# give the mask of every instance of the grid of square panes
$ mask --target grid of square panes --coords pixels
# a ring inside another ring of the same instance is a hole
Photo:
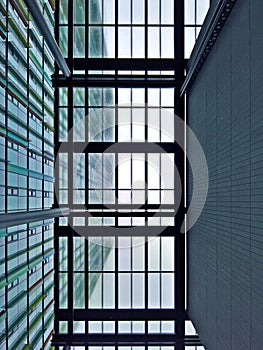
[[[154,204],[158,205],[161,204],[170,205],[172,209],[175,203],[174,178],[174,153],[119,153],[115,154],[111,153],[91,153],[87,154],[81,153],[73,153],[73,203],[69,203],[68,196],[69,171],[68,170],[68,153],[60,153],[58,158],[59,166],[59,200],[60,204],[116,204],[120,205],[125,204],[133,205]],[[85,169],[85,157],[88,156],[88,169]],[[88,192],[88,203],[85,203],[85,196],[87,190]],[[115,173],[117,176],[117,184],[115,180]],[[114,169],[117,168],[117,173]]]
[[[85,58],[87,53],[89,58],[174,58],[174,0],[168,0],[91,0],[87,1],[83,0],[74,0],[71,8],[68,0],[60,0],[59,31],[59,40],[60,46],[65,57],[67,57],[70,50],[68,47],[68,24],[72,19],[73,25],[73,57],[78,58]],[[68,17],[72,14],[73,18]]]
[[[69,88],[59,88],[59,106],[58,110],[59,118],[59,141],[64,142],[72,141],[79,142],[174,142],[174,108],[175,88],[120,88],[116,89],[110,88],[73,88],[72,101],[69,101]],[[68,135],[69,127],[69,108],[73,108],[73,129]]]
[[[191,54],[193,48],[200,31],[206,15],[210,5],[211,0],[184,0],[184,19],[185,27],[184,31],[185,43],[185,58],[189,58]]]
[[[143,237],[93,237],[87,238],[74,236],[73,241],[73,307],[77,309],[113,309],[117,308],[122,309],[173,309],[175,305],[175,283],[174,274],[175,268],[174,261],[175,241],[174,237],[151,237],[147,239]],[[68,258],[67,258],[69,246],[67,237],[59,237],[59,278],[60,282],[59,303],[59,309],[68,308],[68,298],[67,281],[69,272]],[[148,326],[148,333],[163,332],[174,332],[173,326],[165,323],[156,323],[152,322]],[[138,324],[136,329],[127,324],[122,324],[119,328],[119,333],[128,330],[142,329]],[[84,288],[88,279],[88,291]]]

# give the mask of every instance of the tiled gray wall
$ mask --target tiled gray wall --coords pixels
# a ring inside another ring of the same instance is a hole
[[[217,41],[195,81],[188,95],[188,123],[197,136],[205,152],[209,169],[209,192],[204,210],[198,221],[188,234],[189,264],[188,306],[189,314],[208,350],[256,350],[263,349],[263,177],[263,4],[261,0],[238,0],[231,13]],[[188,176],[189,195],[191,197],[192,177]],[[190,152],[196,151],[189,143]]]

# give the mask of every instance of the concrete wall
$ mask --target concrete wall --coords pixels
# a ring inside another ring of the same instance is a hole
[[[190,317],[193,321],[207,350],[258,350],[263,348],[263,199],[263,4],[261,0],[238,0],[205,63],[198,75],[188,95],[188,123],[199,139],[206,154],[210,174],[209,193],[204,210],[198,221],[188,234],[189,264],[189,292],[188,309]],[[192,179],[189,175],[188,183],[191,196]],[[189,143],[190,152],[196,152]]]

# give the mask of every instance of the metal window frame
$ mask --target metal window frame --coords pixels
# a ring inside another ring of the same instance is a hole
[[[113,345],[117,350],[119,345],[125,344],[131,346],[139,344],[147,347],[153,344],[162,345],[174,345],[176,350],[183,350],[186,345],[201,346],[198,336],[185,336],[185,322],[188,318],[185,308],[185,235],[180,233],[180,224],[183,220],[185,211],[183,198],[176,216],[175,226],[166,228],[160,236],[173,236],[175,240],[175,309],[117,309],[118,302],[117,295],[115,295],[115,309],[73,309],[73,249],[68,248],[68,309],[59,309],[59,304],[55,302],[55,333],[52,342],[56,350],[61,346],[68,348],[72,345],[83,345],[87,350],[89,345]],[[73,87],[112,87],[116,89],[120,87],[175,87],[175,113],[184,120],[184,101],[180,96],[180,89],[184,80],[184,70],[187,62],[184,58],[184,0],[175,1],[174,12],[174,25],[176,29],[174,33],[175,46],[174,44],[175,55],[174,59],[139,59],[73,58],[73,30],[69,30],[67,63],[73,73],[71,77],[67,79],[60,75],[57,66],[53,78],[53,83],[55,87],[55,112],[57,115],[59,108],[58,102],[59,92],[59,87],[68,87],[69,100],[72,100]],[[143,335],[134,334],[124,335],[118,335],[117,320],[175,320],[175,332],[172,336],[161,334],[157,336],[148,333],[147,325]],[[86,334],[73,334],[73,320],[115,320],[115,334],[108,335],[104,334],[88,334],[87,323],[86,321]],[[73,247],[73,237],[78,235],[73,228],[66,226],[59,226],[59,220],[55,219],[55,251],[59,252],[59,237],[68,237],[68,247]],[[118,70],[143,70],[147,71],[162,70],[175,70],[175,76],[130,76],[118,76]],[[182,184],[184,188],[184,155],[175,144],[161,144],[165,151],[175,153],[175,161],[182,180]],[[110,145],[102,142],[98,142],[88,146],[86,150],[86,170],[88,165],[87,156],[88,152],[102,152]],[[138,147],[139,153],[148,153],[152,147],[144,144],[123,145],[123,152]],[[58,297],[59,291],[59,255],[55,254],[55,296]],[[89,227],[89,235],[107,236],[107,227]],[[89,70],[112,70],[116,74],[108,76],[89,75]],[[59,0],[56,0],[56,7],[55,18],[56,22],[55,33],[57,41],[59,40]],[[55,155],[58,151],[60,146],[58,131],[59,127],[59,119],[55,118]],[[153,234],[151,227],[138,228],[138,235],[147,237]],[[118,44],[118,26],[117,19],[118,13],[117,0],[115,0],[115,43]],[[59,334],[59,321],[68,321],[68,334]],[[68,27],[73,29],[73,2],[69,1],[69,14]],[[73,127],[73,105],[68,107],[68,130]],[[115,240],[125,233],[125,228],[117,228],[114,234]],[[145,272],[147,275],[148,246],[146,242],[145,247]],[[86,57],[88,57],[88,25],[86,27]],[[146,0],[145,11],[145,27],[149,26],[147,20],[147,0]],[[145,281],[145,301],[147,304],[148,286]],[[90,206],[89,209],[104,209],[103,205],[96,206]],[[118,266],[118,251],[115,253],[115,266]],[[145,47],[146,58],[148,43],[146,34]],[[115,57],[118,57],[118,45],[115,45]],[[85,254],[88,255],[88,243],[85,243]],[[121,214],[114,212],[115,222]],[[85,75],[77,74],[78,70],[85,71]],[[69,157],[69,167],[72,167],[72,157]],[[88,280],[86,277],[85,282],[86,291],[88,288]],[[79,147],[77,142],[74,146],[75,153]],[[86,112],[88,112],[88,100],[86,96]],[[115,136],[118,140],[118,129],[115,129]],[[88,10],[86,10],[86,23],[88,23]],[[117,290],[117,275],[115,281],[115,290]],[[88,263],[86,258],[86,270],[88,271]],[[88,305],[87,292],[85,305]],[[88,194],[86,192],[86,204]],[[58,206],[56,198],[55,205]]]

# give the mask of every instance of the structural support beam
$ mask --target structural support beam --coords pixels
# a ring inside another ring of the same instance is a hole
[[[55,60],[65,76],[68,77],[72,74],[71,73],[65,60],[59,47],[54,38],[54,36],[49,27],[44,17],[41,9],[38,3],[38,0],[24,0],[24,1],[34,20],[40,32],[43,36],[49,48],[53,55]]]
[[[85,86],[94,87],[144,87],[159,87],[157,88],[174,87],[176,84],[176,76],[151,76],[153,75],[145,76],[140,76],[132,75],[134,76],[116,75],[88,75],[90,76],[82,75],[75,75],[68,79],[63,76],[59,75],[60,76],[53,76],[53,87],[68,87],[72,86],[77,87],[87,87]]]
[[[134,70],[140,70],[151,71],[158,70],[156,71],[165,70],[172,70],[178,72],[179,70],[183,70],[186,66],[187,60],[183,59],[177,60],[179,59],[153,58],[150,59],[146,58],[74,58],[73,60],[67,57],[66,61],[68,62],[69,66],[73,63],[75,71],[80,70],[84,70],[88,67],[89,70],[125,70],[129,71]]]
[[[174,309],[169,309],[114,309],[114,311],[111,309],[74,309],[74,319],[77,321],[102,321],[126,321],[135,320],[139,321],[168,320],[175,320],[177,323],[178,316]],[[72,315],[70,309],[58,309],[59,320],[65,321],[69,320]],[[184,314],[180,314],[180,318],[184,320],[189,319],[185,311]]]
[[[28,223],[58,217],[67,215],[71,212],[68,208],[65,208],[61,209],[54,209],[42,210],[30,211],[2,214],[0,216],[0,229]]]
[[[117,334],[119,335],[111,334],[101,334],[99,337],[99,344],[97,334],[77,334],[72,335],[68,334],[55,334],[53,338],[52,344],[56,346],[62,346],[68,344],[72,346],[85,346],[89,345],[91,346],[98,345],[103,346],[122,345],[126,346],[135,345],[148,345],[163,346],[167,345],[174,346],[180,343],[190,346],[200,346],[201,344],[200,340],[198,336],[190,336],[180,340],[176,334]]]

